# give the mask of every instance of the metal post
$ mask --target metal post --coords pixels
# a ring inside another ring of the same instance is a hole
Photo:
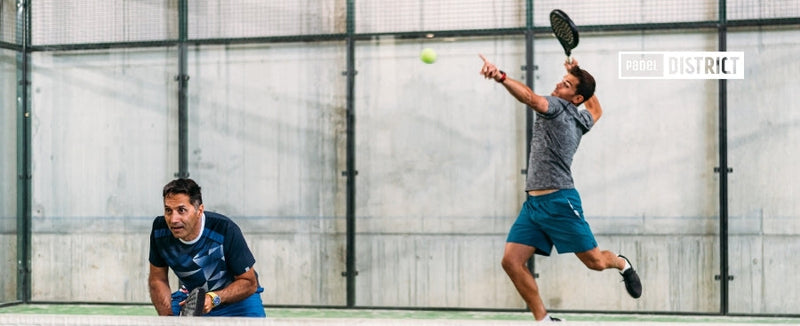
[[[534,48],[535,35],[533,29],[533,0],[526,0],[526,30],[525,34],[526,38],[526,65],[525,67],[526,85],[533,90],[535,77]],[[532,108],[528,107],[526,110],[526,153],[525,160],[526,164],[525,175],[528,171],[527,165],[529,161],[531,140],[532,136],[532,128],[535,116]],[[535,271],[535,255],[532,255],[528,262],[528,268],[535,279],[537,275]]]
[[[189,76],[187,74],[187,66],[188,14],[188,5],[187,0],[180,0],[178,9],[179,17],[178,68],[178,75],[176,78],[179,87],[178,94],[178,162],[179,168],[175,176],[179,178],[189,178],[188,165],[188,97],[187,93]]]
[[[32,199],[31,144],[31,116],[29,98],[30,80],[29,76],[30,70],[30,56],[29,52],[30,40],[30,14],[28,1],[18,0],[16,15],[16,42],[22,46],[16,57],[17,91],[17,229],[17,298],[24,303],[28,303],[31,298],[31,222],[32,218],[31,203]]]
[[[355,108],[354,104],[355,80],[355,17],[354,0],[347,0],[347,34],[346,38],[347,48],[347,69],[346,74],[347,78],[346,111],[346,170],[344,174],[347,178],[346,185],[346,271],[342,274],[346,275],[347,307],[354,307],[356,302],[356,277],[358,273],[356,269],[355,242],[356,219],[355,212],[356,187],[355,180],[357,173],[355,151]]]
[[[728,248],[728,173],[731,172],[728,166],[727,157],[727,81],[720,78],[719,83],[718,103],[719,107],[719,168],[718,168],[720,184],[719,183],[720,227],[720,308],[721,314],[726,315],[729,313],[729,294],[728,287],[729,283]],[[719,26],[718,31],[719,35],[719,51],[726,51],[727,22],[726,15],[726,0],[719,0]]]

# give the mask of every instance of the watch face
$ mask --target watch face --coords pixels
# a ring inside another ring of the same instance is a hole
[[[221,298],[219,296],[215,296],[212,301],[212,302],[214,306],[218,306],[221,302]]]

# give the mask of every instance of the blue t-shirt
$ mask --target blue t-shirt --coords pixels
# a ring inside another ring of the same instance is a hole
[[[531,148],[526,183],[526,190],[563,189],[570,189],[575,187],[571,173],[571,163],[583,135],[593,127],[593,118],[587,110],[580,110],[573,104],[561,98],[550,96],[546,96],[549,105],[546,113],[537,113],[536,120],[532,128]]]
[[[205,223],[200,238],[192,244],[185,244],[173,236],[163,215],[154,220],[150,238],[150,249],[149,260],[154,266],[171,268],[178,277],[181,283],[190,291],[197,287],[202,287],[209,291],[214,291],[224,288],[233,282],[235,276],[245,273],[254,265],[255,259],[248,247],[239,227],[227,217],[217,213],[209,212],[204,212]]]

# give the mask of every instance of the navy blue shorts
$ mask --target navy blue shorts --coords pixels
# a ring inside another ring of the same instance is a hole
[[[572,252],[577,253],[587,251],[597,247],[597,243],[588,224],[584,218],[579,193],[574,189],[562,189],[549,194],[538,196],[529,196],[523,205],[518,217],[508,233],[507,242],[517,243],[535,247],[537,254],[549,256],[554,245],[559,253],[567,253]]]

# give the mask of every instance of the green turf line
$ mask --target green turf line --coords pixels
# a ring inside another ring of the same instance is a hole
[[[273,318],[370,318],[393,319],[445,319],[468,320],[532,320],[531,314],[524,312],[482,312],[421,310],[335,309],[286,308],[266,308],[267,316]],[[602,314],[553,313],[554,316],[570,321],[617,322],[657,322],[688,323],[751,324],[755,323],[766,324],[800,324],[800,318],[737,317],[707,316],[655,315]],[[103,315],[130,316],[156,316],[155,310],[149,305],[99,305],[77,304],[19,304],[0,308],[0,314],[26,314]]]

